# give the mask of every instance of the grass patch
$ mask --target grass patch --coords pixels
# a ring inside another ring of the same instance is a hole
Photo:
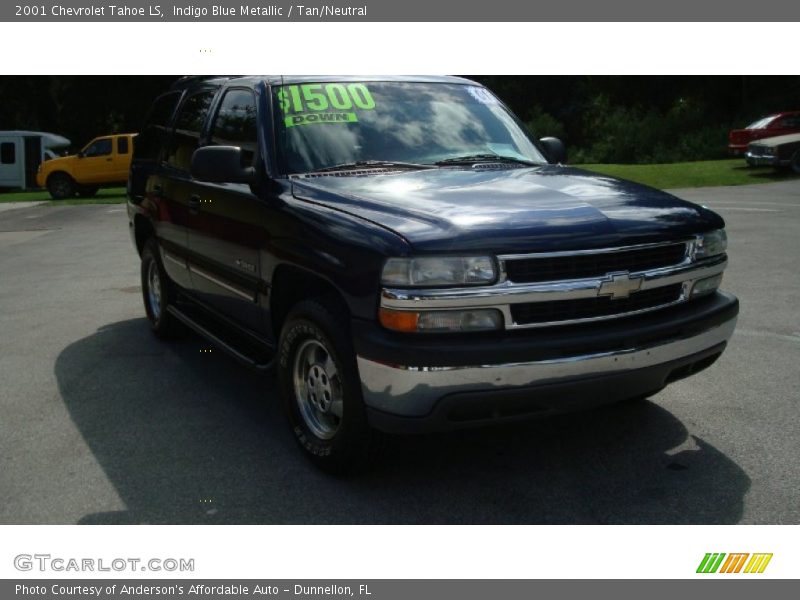
[[[91,198],[76,198],[58,201],[54,201],[46,190],[26,191],[16,192],[0,193],[0,203],[15,202],[24,202],[47,201],[52,205],[77,204],[113,204],[124,203],[126,200],[126,189],[122,187],[100,189],[97,195]]]
[[[575,165],[587,170],[640,183],[662,189],[716,186],[732,186],[780,181],[799,177],[788,171],[774,169],[770,167],[748,168],[743,159],[733,159],[665,164],[632,165],[618,164],[591,164]]]

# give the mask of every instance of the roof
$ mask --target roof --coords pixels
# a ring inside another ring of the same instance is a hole
[[[265,75],[240,76],[190,76],[181,78],[174,83],[173,88],[181,88],[200,83],[216,85],[222,85],[228,83],[239,83],[253,85],[262,82],[272,85],[294,84],[298,83],[353,82],[405,82],[428,83],[446,83],[466,85],[480,85],[475,82],[465,78],[453,76],[435,76],[430,75],[412,76],[390,75]]]

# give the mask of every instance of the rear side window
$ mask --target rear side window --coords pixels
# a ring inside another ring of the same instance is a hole
[[[176,168],[188,172],[190,168],[192,154],[199,145],[204,123],[208,114],[210,105],[214,95],[214,91],[203,91],[190,96],[182,104],[177,115],[167,158],[167,163]]]
[[[243,151],[244,158],[247,163],[252,163],[254,158],[257,146],[256,108],[254,93],[250,90],[234,89],[226,92],[215,118],[211,134],[211,144],[220,145],[239,146]]]
[[[118,154],[124,155],[129,153],[129,142],[128,137],[118,137],[117,140],[117,150]]]
[[[168,138],[168,128],[178,102],[180,98],[180,92],[170,92],[159,97],[154,103],[140,133],[137,137],[135,151],[137,159],[158,160],[160,153]]]
[[[0,164],[12,164],[16,163],[16,145],[12,142],[8,142],[0,144]]]

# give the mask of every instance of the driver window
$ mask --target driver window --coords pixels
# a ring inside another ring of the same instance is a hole
[[[233,89],[226,92],[215,119],[210,142],[215,145],[222,145],[237,146],[241,148],[245,164],[253,164],[257,143],[256,107],[254,94],[249,90]]]
[[[110,155],[112,152],[112,143],[110,138],[104,138],[93,141],[83,152],[85,157],[93,157]]]

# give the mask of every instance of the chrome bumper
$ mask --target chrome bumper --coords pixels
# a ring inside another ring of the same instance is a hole
[[[546,360],[508,364],[490,364],[461,367],[435,367],[388,365],[357,356],[357,362],[361,378],[364,401],[369,408],[385,413],[402,417],[422,417],[431,413],[439,400],[452,394],[467,392],[487,392],[578,380],[594,376],[619,373],[660,365],[697,354],[728,341],[734,332],[736,317],[692,337],[671,340],[652,346]]]

